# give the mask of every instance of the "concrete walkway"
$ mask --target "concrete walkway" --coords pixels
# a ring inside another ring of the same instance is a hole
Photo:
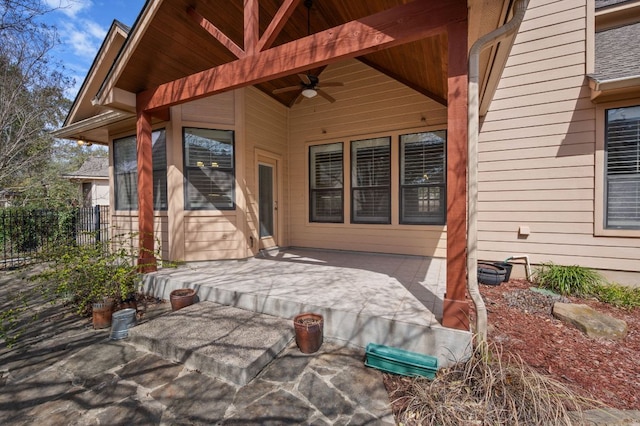
[[[89,320],[76,317],[60,306],[39,305],[40,319],[30,326],[20,345],[10,350],[5,348],[0,351],[0,425],[91,425],[98,424],[121,425],[178,425],[197,424],[280,425],[284,424],[343,425],[393,425],[394,421],[380,372],[363,366],[363,351],[334,341],[325,341],[320,351],[310,355],[302,354],[288,336],[283,349],[254,379],[243,385],[208,375],[185,365],[143,350],[128,339],[114,341],[109,339],[109,330],[93,330]],[[163,303],[146,311],[140,324],[130,331],[147,327],[165,327],[163,321],[175,322],[186,317],[170,313],[169,303]],[[25,282],[1,279],[2,290],[21,288]],[[237,344],[247,341],[239,338]]]

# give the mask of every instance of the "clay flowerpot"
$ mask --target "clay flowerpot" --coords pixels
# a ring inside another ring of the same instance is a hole
[[[94,329],[102,329],[111,327],[113,308],[114,304],[112,300],[106,300],[101,302],[94,302],[92,305],[92,313],[93,325]]]
[[[294,323],[296,343],[301,352],[309,354],[319,350],[323,341],[323,319],[322,315],[311,313],[303,313],[296,316],[293,321]]]
[[[195,303],[196,293],[194,289],[188,289],[181,289],[173,290],[170,294],[170,302],[172,307],[172,311],[176,311],[192,304]]]

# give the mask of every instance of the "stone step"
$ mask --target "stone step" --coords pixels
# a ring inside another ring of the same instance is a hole
[[[249,382],[287,346],[295,336],[292,321],[206,301],[202,301],[130,329],[128,339],[130,343],[168,359],[182,363],[188,367],[241,386]]]

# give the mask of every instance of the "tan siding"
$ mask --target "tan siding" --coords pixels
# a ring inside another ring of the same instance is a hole
[[[290,245],[331,249],[423,255],[442,257],[446,256],[446,232],[444,226],[415,226],[398,224],[398,135],[426,129],[444,129],[447,115],[445,107],[435,102],[355,60],[349,60],[326,68],[320,77],[321,81],[340,81],[345,83],[344,87],[331,87],[326,90],[338,101],[331,104],[321,98],[306,100],[290,109],[290,210]],[[328,224],[308,223],[308,182],[307,169],[309,144],[343,142],[346,158],[350,148],[349,141],[377,136],[392,136],[392,225],[373,225],[349,224],[349,167],[345,165],[345,224]]]
[[[189,216],[188,212],[184,219],[185,239],[185,260],[190,261],[201,260],[232,259],[239,258],[243,247],[243,242],[242,233],[238,231],[237,215],[234,211],[218,215],[204,216]]]
[[[235,121],[234,116],[234,92],[227,92],[218,95],[190,102],[182,105],[182,120],[187,121],[233,125]]]
[[[501,260],[515,254],[529,254],[533,263],[551,261],[561,264],[578,264],[601,269],[640,270],[640,240],[631,238],[594,237],[594,198],[603,194],[594,194],[595,160],[595,110],[585,78],[587,47],[586,42],[587,18],[584,0],[531,0],[530,4],[493,101],[481,127],[479,155],[479,258]],[[531,233],[527,236],[518,233],[521,226],[529,227]]]
[[[111,230],[111,237],[114,242],[119,243],[129,242],[131,246],[138,247],[138,217],[137,213],[128,214],[119,212],[112,215],[110,224]],[[168,259],[169,254],[168,245],[168,220],[167,216],[163,214],[159,215],[156,214],[154,218],[154,246],[157,253],[161,259]]]

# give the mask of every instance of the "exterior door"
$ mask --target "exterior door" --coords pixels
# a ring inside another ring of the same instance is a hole
[[[266,249],[278,246],[277,233],[278,216],[277,163],[271,160],[262,158],[258,165],[258,215],[259,227],[260,249]]]

